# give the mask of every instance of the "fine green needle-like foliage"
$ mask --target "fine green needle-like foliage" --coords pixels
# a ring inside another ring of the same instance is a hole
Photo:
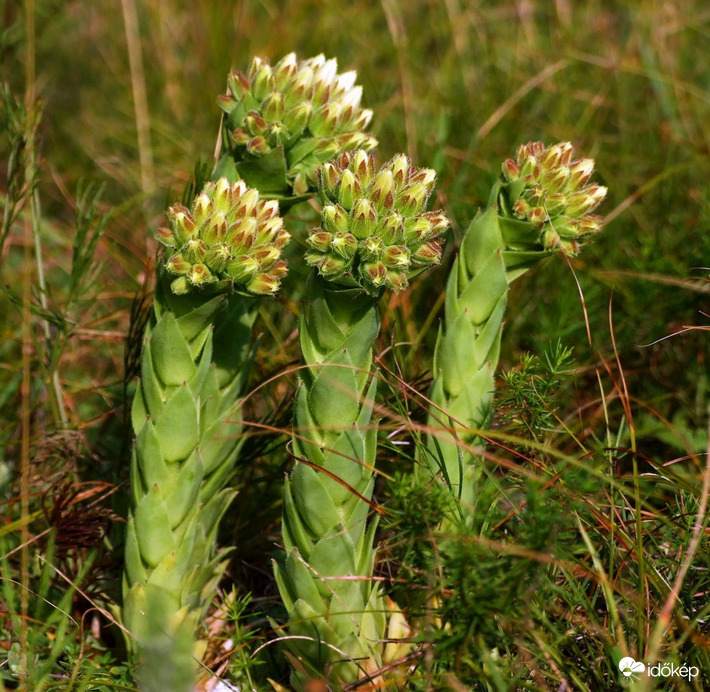
[[[606,188],[588,182],[595,164],[591,159],[573,160],[573,146],[566,141],[546,148],[540,141],[519,146],[516,160],[509,159],[502,165],[502,175],[493,188],[487,209],[474,219],[467,230],[447,282],[444,323],[438,335],[434,358],[434,378],[430,394],[433,406],[427,421],[431,431],[427,438],[426,465],[458,496],[464,516],[474,506],[476,481],[481,468],[476,463],[475,449],[482,447],[476,431],[486,428],[494,387],[494,377],[498,362],[509,284],[547,256],[561,252],[573,255],[602,228],[602,219],[591,213],[606,196]]]
[[[224,553],[217,553],[215,545],[219,521],[235,494],[225,487],[240,449],[241,426],[235,411],[249,370],[251,325],[255,316],[253,295],[274,293],[285,270],[279,251],[289,237],[278,214],[278,204],[260,199],[258,193],[240,182],[232,184],[223,179],[207,184],[190,209],[175,204],[169,211],[170,228],[161,228],[156,235],[167,247],[168,258],[159,264],[153,314],[145,335],[140,381],[133,403],[132,420],[135,437],[131,473],[131,511],[128,522],[123,585],[123,621],[143,657],[140,678],[143,690],[191,690],[195,663],[201,656],[200,646],[195,644],[195,633],[224,568]]]
[[[377,521],[367,521],[373,493],[376,454],[377,422],[372,418],[377,382],[372,376],[372,349],[379,330],[378,303],[385,288],[404,289],[409,277],[438,261],[442,247],[439,237],[448,224],[443,213],[423,211],[434,181],[434,171],[413,168],[407,156],[396,156],[375,173],[373,157],[360,150],[324,167],[321,174],[322,224],[309,235],[307,261],[319,270],[309,278],[306,301],[300,317],[300,339],[304,366],[295,405],[293,451],[297,463],[285,483],[283,518],[284,560],[274,566],[277,583],[289,616],[289,645],[309,675],[294,674],[294,684],[301,689],[308,677],[325,677],[336,689],[362,679],[364,685],[384,685],[379,670],[395,652],[396,646],[388,649],[383,640],[401,638],[402,617],[397,613],[388,618],[388,608],[373,577],[375,555],[373,544]]]

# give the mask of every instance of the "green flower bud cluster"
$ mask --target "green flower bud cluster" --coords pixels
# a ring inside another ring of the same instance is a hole
[[[253,172],[248,160],[268,156],[272,158],[271,172],[283,165],[286,180],[283,194],[303,195],[316,186],[318,167],[341,152],[359,148],[369,150],[377,146],[377,140],[364,132],[372,117],[372,111],[361,107],[362,86],[355,86],[356,73],[352,71],[338,74],[336,59],[326,60],[323,55],[300,61],[293,52],[272,66],[266,60],[254,58],[246,75],[238,71],[228,75],[228,93],[218,98],[225,115],[225,130],[228,148],[237,161],[247,161],[247,166],[236,165],[240,174],[247,177]]]
[[[399,292],[408,286],[408,279],[430,266],[438,264],[441,258],[442,235],[450,223],[442,211],[424,211],[435,180],[435,171],[425,168],[414,168],[408,157],[402,154],[395,156],[376,173],[373,157],[362,150],[342,154],[334,161],[326,164],[321,168],[319,189],[323,206],[321,227],[311,231],[306,241],[309,247],[306,257],[308,264],[317,267],[319,274],[330,281],[349,287],[358,287],[371,294],[376,294],[386,287]]]
[[[290,235],[284,228],[277,201],[261,199],[258,190],[247,188],[242,180],[230,185],[225,177],[215,182],[208,182],[193,202],[191,210],[180,204],[173,205],[167,212],[171,227],[160,227],[155,236],[172,252],[165,262],[166,272],[176,277],[171,284],[171,291],[179,296],[193,290],[209,288],[212,293],[236,290],[255,295],[272,294],[278,290],[281,279],[287,272],[286,263],[280,259],[283,246],[288,242]]]
[[[574,147],[567,141],[547,147],[539,141],[520,145],[515,160],[509,159],[503,163],[502,168],[505,185],[501,188],[508,193],[498,200],[503,212],[512,212],[513,217],[533,224],[540,230],[534,242],[546,249],[561,249],[566,253],[574,255],[578,253],[582,244],[601,229],[603,222],[602,218],[590,213],[604,200],[608,188],[595,184],[587,185],[594,169],[594,161],[590,159],[572,160]]]

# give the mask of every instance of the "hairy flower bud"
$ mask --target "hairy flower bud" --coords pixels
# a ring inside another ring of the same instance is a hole
[[[261,199],[257,191],[246,187],[243,181],[232,184],[223,178],[215,182],[207,183],[201,193],[196,197],[190,210],[181,205],[174,205],[168,211],[171,229],[162,228],[157,231],[157,239],[173,252],[164,262],[167,273],[179,276],[172,284],[173,293],[184,293],[210,284],[220,290],[233,290],[249,293],[272,293],[278,289],[280,279],[285,273],[285,264],[280,260],[282,248],[290,237],[283,227],[283,222],[279,215],[277,202]]]
[[[441,236],[450,224],[442,211],[425,212],[424,208],[435,182],[435,173],[429,169],[415,169],[405,155],[397,155],[375,173],[373,156],[359,150],[353,153],[342,154],[334,161],[323,166],[320,175],[320,193],[323,204],[321,227],[311,231],[307,241],[310,249],[305,260],[327,279],[343,286],[356,286],[374,295],[386,287],[396,291],[406,289],[409,279],[427,267],[438,263],[441,257]]]

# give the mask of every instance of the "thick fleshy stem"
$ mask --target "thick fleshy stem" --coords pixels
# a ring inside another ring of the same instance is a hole
[[[131,506],[126,535],[122,620],[132,636],[128,645],[141,659],[139,681],[143,692],[190,690],[203,647],[195,635],[225,566],[224,555],[216,550],[217,525],[235,494],[226,487],[241,446],[241,425],[234,420],[251,362],[250,336],[255,312],[253,295],[274,292],[285,269],[277,251],[286,240],[277,209],[241,184],[208,183],[189,210],[176,204],[169,212],[170,228],[159,229],[157,236],[170,250],[168,258],[160,262],[152,317],[145,336],[140,380],[133,403],[132,422],[136,437],[131,466]],[[215,257],[215,248],[221,251],[223,261]]]
[[[321,277],[310,277],[307,298],[300,322],[300,340],[306,369],[296,399],[293,449],[297,462],[291,476],[286,479],[284,492],[283,541],[287,552],[285,561],[276,567],[277,582],[289,615],[289,634],[307,637],[311,640],[294,640],[293,651],[310,667],[314,678],[322,674],[330,680],[350,683],[377,670],[382,664],[382,643],[386,628],[385,606],[376,583],[372,581],[374,557],[373,538],[377,521],[367,522],[373,490],[377,428],[371,418],[377,380],[371,379],[372,347],[378,332],[377,299],[356,290],[332,290]]]
[[[430,397],[434,405],[428,419],[429,434],[426,441],[425,465],[456,494],[464,519],[473,507],[480,468],[476,451],[484,446],[475,431],[488,427],[509,285],[543,258],[562,252],[573,255],[602,228],[602,219],[590,214],[606,196],[606,188],[587,183],[593,171],[592,159],[572,160],[572,146],[567,142],[548,147],[535,142],[520,146],[516,160],[509,159],[502,165],[503,174],[493,188],[487,209],[473,220],[464,236],[459,255],[455,261],[447,282],[444,323],[437,337]]]
[[[293,684],[303,690],[309,677],[324,677],[334,689],[363,680],[363,688],[387,689],[378,669],[402,653],[397,643],[384,644],[387,639],[401,639],[406,630],[402,614],[391,610],[372,578],[375,558],[374,541],[376,521],[368,521],[374,483],[377,424],[372,418],[377,379],[373,378],[372,348],[380,326],[376,307],[386,287],[400,290],[406,287],[410,277],[438,261],[441,249],[439,237],[448,224],[443,214],[423,211],[434,180],[433,171],[412,168],[406,156],[395,157],[376,174],[371,156],[359,151],[323,168],[321,175],[322,225],[309,234],[307,261],[319,270],[309,278],[306,302],[300,317],[300,337],[304,367],[295,407],[293,448],[296,464],[285,484],[283,518],[284,560],[274,565],[277,584],[288,613],[288,645],[308,675],[294,671]]]

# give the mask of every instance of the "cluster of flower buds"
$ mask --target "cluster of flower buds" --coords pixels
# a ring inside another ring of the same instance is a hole
[[[439,263],[441,257],[442,235],[450,223],[442,211],[424,211],[435,180],[435,171],[424,168],[413,168],[407,155],[396,155],[376,173],[373,156],[361,150],[342,154],[334,161],[323,165],[320,174],[320,192],[323,205],[321,227],[311,231],[307,239],[308,249],[306,261],[317,268],[320,274],[329,280],[345,286],[359,287],[372,295],[385,287],[398,291],[408,287],[408,279],[428,267]]]
[[[281,278],[287,273],[286,263],[280,259],[282,249],[291,236],[284,228],[277,202],[261,199],[257,190],[247,187],[242,180],[230,185],[225,177],[216,182],[209,182],[195,199],[190,210],[180,204],[173,205],[167,212],[171,228],[160,227],[155,234],[160,242],[172,251],[165,264],[168,273],[177,277],[170,285],[174,294],[184,294],[194,288],[203,289],[208,287],[215,291],[241,290],[250,294],[271,294],[278,290]]]
[[[244,155],[262,157],[283,146],[287,179],[294,195],[303,195],[317,184],[317,171],[320,165],[342,152],[357,149],[372,150],[377,144],[377,140],[364,132],[372,118],[372,111],[361,108],[362,86],[355,86],[356,73],[352,71],[338,75],[336,59],[326,60],[323,55],[299,61],[294,53],[290,53],[273,66],[266,60],[254,58],[246,75],[239,71],[230,73],[228,80],[228,93],[220,97],[220,104],[226,115],[226,129],[229,147],[240,159]]]
[[[574,147],[567,141],[548,147],[540,142],[532,142],[518,147],[516,160],[508,159],[502,165],[503,176],[509,191],[516,191],[509,200],[512,212],[516,218],[533,223],[541,230],[537,241],[546,249],[560,248],[570,254],[576,254],[584,241],[602,228],[602,217],[590,213],[604,200],[608,188],[595,184],[587,184],[594,170],[594,161],[590,159],[572,160]]]

